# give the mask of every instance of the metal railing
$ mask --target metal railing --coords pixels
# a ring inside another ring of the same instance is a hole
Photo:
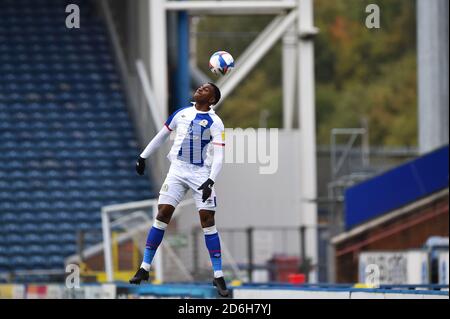
[[[286,281],[288,273],[302,273],[307,275],[312,267],[318,270],[321,278],[325,277],[327,268],[326,251],[327,243],[323,240],[328,238],[325,233],[328,229],[326,225],[315,226],[318,230],[319,250],[319,259],[317,264],[311,264],[306,249],[307,232],[313,227],[303,226],[289,226],[281,227],[277,226],[234,228],[223,228],[218,225],[218,229],[221,240],[221,244],[224,257],[223,264],[225,275],[231,279],[236,278],[244,282],[271,281]],[[209,255],[204,247],[202,231],[200,227],[194,227],[190,235],[192,237],[191,244],[184,248],[192,251],[190,263],[193,275],[199,281],[207,280],[210,275]],[[226,255],[228,250],[238,268],[232,268]],[[236,277],[237,272],[240,276]],[[226,252],[223,247],[226,247]]]

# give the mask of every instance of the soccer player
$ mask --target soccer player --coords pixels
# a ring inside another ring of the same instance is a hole
[[[164,233],[170,221],[176,207],[190,188],[193,192],[193,196],[199,215],[211,261],[214,274],[213,284],[221,296],[228,296],[228,292],[223,275],[222,268],[220,238],[215,225],[216,195],[213,185],[222,167],[224,148],[224,124],[211,107],[219,102],[221,94],[217,86],[212,83],[206,83],[199,87],[193,96],[195,103],[191,106],[179,109],[170,116],[163,127],[151,141],[138,158],[136,168],[138,174],[143,175],[145,167],[145,160],[165,141],[172,131],[176,129],[176,136],[172,147],[168,155],[171,165],[168,173],[159,193],[158,208],[158,213],[148,236],[142,264],[129,283],[138,284],[143,280],[148,280],[150,267],[156,251],[163,238]]]

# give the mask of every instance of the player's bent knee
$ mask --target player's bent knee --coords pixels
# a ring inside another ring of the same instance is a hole
[[[215,225],[215,221],[214,214],[215,216],[215,211],[207,210],[199,210],[200,218],[201,223],[202,227],[210,227]]]
[[[175,207],[171,205],[165,204],[162,204],[158,205],[158,213],[156,219],[163,222],[168,224],[170,221],[173,213],[175,209]]]

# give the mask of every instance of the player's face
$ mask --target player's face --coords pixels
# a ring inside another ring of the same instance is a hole
[[[195,91],[194,96],[194,101],[200,103],[207,103],[212,104],[215,102],[214,91],[213,87],[209,84],[204,84],[201,86]]]

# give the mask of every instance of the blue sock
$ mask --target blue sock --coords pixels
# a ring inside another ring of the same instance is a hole
[[[223,277],[222,266],[221,250],[220,241],[219,235],[215,226],[211,226],[213,227],[203,228],[205,236],[205,241],[211,260],[215,278]]]
[[[166,227],[167,229],[167,224],[157,220],[155,220],[154,224],[150,230],[147,238],[146,247],[144,253],[143,261],[141,267],[148,271],[150,270],[150,266],[154,257],[155,253],[163,238]]]

